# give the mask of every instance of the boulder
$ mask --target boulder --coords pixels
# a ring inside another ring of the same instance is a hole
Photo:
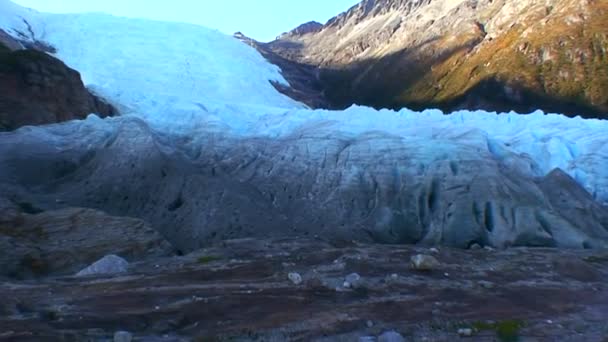
[[[394,331],[389,331],[384,333],[378,337],[378,342],[405,342],[405,338],[400,334]]]
[[[133,339],[133,337],[131,333],[124,331],[119,331],[115,333],[113,339],[114,342],[131,342]]]
[[[294,285],[298,285],[302,284],[303,280],[301,275],[299,273],[293,272],[288,274],[288,278]]]
[[[124,259],[118,256],[114,255],[108,255],[99,260],[86,268],[77,273],[76,276],[87,276],[110,275],[115,275],[125,273],[129,270],[128,269],[129,263]]]
[[[411,266],[414,270],[421,271],[430,271],[435,270],[441,266],[440,262],[434,257],[429,255],[423,255],[419,254],[412,257],[410,261],[411,261]]]

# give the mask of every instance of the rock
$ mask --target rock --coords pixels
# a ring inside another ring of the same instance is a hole
[[[434,254],[438,254],[440,252],[438,248],[432,247],[434,248],[430,248],[429,251]]]
[[[115,255],[108,255],[86,268],[77,273],[76,276],[85,276],[108,275],[115,275],[127,272],[129,263],[124,259]]]
[[[394,331],[389,331],[384,333],[378,337],[378,342],[405,342],[405,338],[400,334]]]
[[[319,32],[323,27],[323,24],[314,21],[310,21],[310,22],[305,23],[290,31],[282,34],[276,39],[286,38],[292,36],[300,36],[305,35],[311,33]]]
[[[1,50],[2,46],[6,47],[8,50],[13,51],[19,50],[23,49],[23,45],[17,40],[3,30],[0,29],[0,48]]]
[[[0,48],[0,130],[13,130],[25,125],[39,125],[86,118],[89,114],[94,113],[102,117],[117,115],[116,109],[89,92],[85,87],[78,72],[70,68],[61,61],[47,53],[33,49],[19,49],[15,51]]]
[[[303,280],[300,274],[295,272],[293,272],[288,274],[288,278],[294,285],[298,285],[302,284]]]
[[[478,281],[478,285],[486,289],[491,289],[495,288],[495,284],[493,282],[487,281]]]
[[[412,257],[411,260],[411,267],[416,270],[421,271],[431,271],[436,269],[441,266],[440,262],[434,257],[432,256],[419,254]]]
[[[315,289],[321,289],[325,288],[325,285],[322,280],[318,277],[312,277],[306,281],[306,285],[308,288]]]
[[[360,285],[362,279],[360,275],[356,273],[352,273],[346,277],[344,283],[343,282],[343,287],[348,288],[355,288],[359,286],[357,285]]]
[[[141,220],[127,217],[115,217],[96,210],[77,208],[70,208],[41,212],[30,204],[10,207],[0,199],[0,250],[11,250],[11,253],[0,253],[0,276],[25,279],[54,275],[63,275],[74,274],[99,259],[107,255],[120,255],[131,260],[143,260],[159,256],[167,256],[172,254],[173,248],[161,235]],[[24,207],[29,207],[28,212],[39,212],[35,214],[29,214],[22,211]]]
[[[131,333],[124,331],[119,331],[115,333],[113,339],[114,342],[131,342],[133,339],[133,337]]]
[[[484,248],[480,245],[476,243],[475,243],[471,245],[470,248],[472,250],[480,250]]]
[[[458,330],[458,335],[462,337],[469,337],[473,336],[473,330],[469,328],[463,328]]]

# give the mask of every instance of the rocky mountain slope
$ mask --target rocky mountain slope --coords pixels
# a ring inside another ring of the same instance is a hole
[[[296,28],[277,37],[277,39],[280,39],[293,36],[301,36],[307,34],[314,33],[318,32],[322,30],[324,26],[320,23],[315,21],[311,21],[306,23],[302,24]]]
[[[322,29],[303,34],[296,32],[280,36],[276,41],[260,46],[291,61],[320,68],[325,96],[332,106],[343,107],[355,103],[379,107],[400,108],[405,106],[417,109],[436,107],[449,111],[458,108],[529,112],[539,108],[547,111],[603,118],[608,111],[608,3],[597,0],[548,0],[544,1],[468,0],[366,0],[329,21]]]
[[[117,114],[116,109],[86,89],[78,72],[66,66],[63,62],[47,53],[52,51],[52,47],[40,43],[24,44],[0,29],[0,130],[12,130],[25,125],[37,125],[53,123],[76,119],[83,119],[88,115],[94,113],[102,117],[111,116]]]

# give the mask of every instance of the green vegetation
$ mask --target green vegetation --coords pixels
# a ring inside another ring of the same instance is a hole
[[[603,254],[605,255],[594,255],[586,257],[583,260],[587,262],[594,263],[601,263],[608,262],[608,254]]]
[[[217,256],[214,256],[210,255],[208,256],[202,256],[197,259],[198,263],[203,264],[208,264],[217,261],[221,260],[221,258]]]
[[[524,321],[518,320],[503,320],[505,321],[493,322],[474,322],[471,327],[473,329],[477,331],[494,331],[497,335],[498,339],[502,342],[516,342],[520,340],[520,331],[525,325]]]

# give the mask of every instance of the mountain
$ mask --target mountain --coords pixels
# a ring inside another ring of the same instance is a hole
[[[332,106],[342,108],[354,103],[382,108],[396,108],[409,107],[415,109],[437,107],[449,112],[459,108],[528,112],[538,109],[554,112],[591,117],[607,117],[608,111],[608,2],[595,0],[551,0],[543,1],[521,0],[366,0],[331,20],[319,30],[304,34],[285,35],[262,47],[290,61],[319,68],[325,97]]]
[[[315,21],[312,21],[305,23],[290,31],[282,34],[276,39],[282,39],[295,36],[300,36],[308,34],[313,33],[319,32],[323,28],[323,24]]]

